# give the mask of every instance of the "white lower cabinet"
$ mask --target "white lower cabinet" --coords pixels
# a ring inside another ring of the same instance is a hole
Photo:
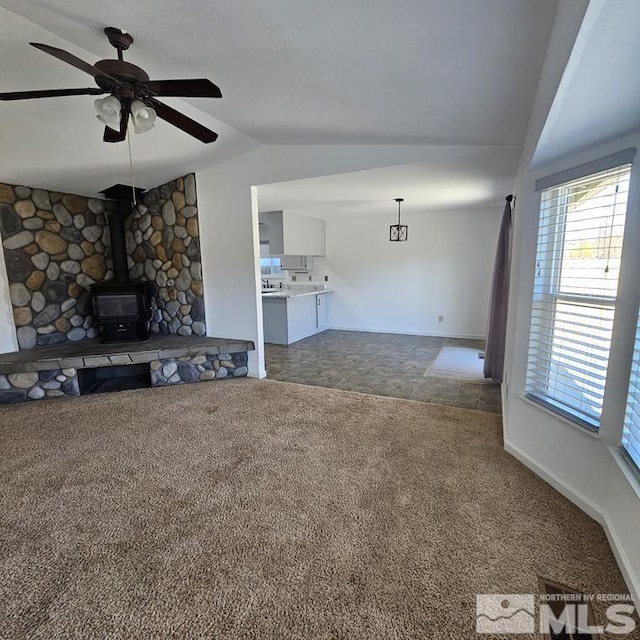
[[[328,294],[319,294],[315,296],[316,298],[316,327],[319,331],[328,328],[329,323],[328,316]]]
[[[329,324],[328,315],[328,292],[310,295],[283,297],[276,297],[262,296],[264,339],[267,343],[287,345],[327,329]]]

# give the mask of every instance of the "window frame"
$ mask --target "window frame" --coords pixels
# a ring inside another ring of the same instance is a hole
[[[619,368],[616,374],[620,378],[620,369],[626,372],[626,382],[630,379],[631,355],[627,364],[621,354],[620,343],[628,342],[628,336],[620,336],[619,332],[629,333],[620,326],[619,316],[629,314],[626,308],[623,314],[619,313],[624,298],[621,294],[621,288],[629,289],[628,274],[633,264],[640,264],[640,251],[636,260],[627,260],[623,248],[616,297],[571,295],[572,301],[580,300],[591,304],[597,303],[614,308],[614,314],[607,370],[604,379],[604,390],[599,425],[595,426],[568,411],[564,411],[552,402],[546,402],[539,397],[527,391],[528,370],[531,362],[529,344],[531,333],[531,324],[535,311],[535,302],[545,295],[552,295],[555,303],[564,297],[557,286],[560,268],[554,270],[542,292],[536,290],[535,274],[539,256],[539,239],[540,225],[543,221],[542,202],[542,191],[626,164],[631,164],[623,247],[633,243],[635,238],[640,238],[640,223],[628,224],[637,204],[638,182],[640,178],[640,168],[634,163],[636,147],[623,148],[608,155],[603,154],[583,164],[568,165],[568,160],[563,163],[557,162],[554,166],[567,167],[556,173],[544,175],[540,169],[532,175],[531,190],[537,192],[537,198],[532,198],[531,205],[536,207],[536,214],[529,230],[532,234],[529,241],[530,272],[533,276],[530,282],[527,311],[529,319],[523,347],[524,365],[517,379],[518,396],[554,416],[562,422],[577,429],[584,434],[598,438],[602,437],[622,450],[622,420],[626,405],[626,399],[621,405],[619,396],[614,402],[610,402],[609,381],[613,367]],[[561,238],[554,245],[554,250],[559,251],[563,246]],[[640,286],[637,286],[636,297],[640,294]],[[610,404],[616,405],[612,410]]]
[[[634,344],[631,355],[631,362],[629,366],[628,382],[626,392],[626,399],[624,405],[619,447],[623,458],[631,469],[639,483],[640,481],[640,461],[636,461],[624,445],[626,420],[627,411],[631,394],[632,377],[635,373],[634,368],[634,358],[636,351],[636,345],[640,340],[640,296],[636,300],[636,329],[634,333]],[[640,359],[640,347],[638,350],[638,356]],[[640,370],[637,375],[640,377]]]

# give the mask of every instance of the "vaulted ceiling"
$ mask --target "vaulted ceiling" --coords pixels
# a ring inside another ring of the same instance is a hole
[[[222,88],[223,100],[170,101],[221,134],[217,143],[205,146],[163,123],[132,141],[138,181],[143,186],[156,184],[172,176],[229,159],[261,144],[349,144],[520,145],[523,140],[558,0],[388,0],[304,2],[297,0],[271,0],[261,3],[245,0],[155,0],[83,0],[0,0],[0,91],[92,86],[92,78],[28,46],[34,40],[67,49],[90,63],[115,54],[101,31],[108,24],[128,30],[136,41],[124,58],[146,69],[153,78],[209,77]],[[125,144],[109,145],[101,141],[101,125],[95,120],[91,97],[73,97],[0,104],[0,180],[92,193],[117,181],[127,181],[129,163]]]
[[[533,161],[536,167],[556,158],[640,129],[640,83],[636,82],[638,60],[640,60],[640,2],[636,0],[591,0],[537,147]]]

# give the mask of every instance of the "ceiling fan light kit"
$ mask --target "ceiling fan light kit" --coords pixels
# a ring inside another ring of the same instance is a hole
[[[94,101],[94,105],[97,114],[96,117],[99,121],[115,130],[118,130],[120,122],[122,105],[116,96],[111,95],[104,98],[99,98]]]
[[[134,131],[136,133],[143,133],[149,131],[154,127],[157,116],[155,110],[138,100],[134,100],[131,104],[130,108]]]
[[[151,80],[143,69],[123,60],[123,53],[134,41],[133,36],[121,29],[107,27],[104,31],[113,47],[117,50],[117,59],[98,60],[93,66],[64,50],[40,43],[29,43],[34,47],[92,76],[98,88],[28,91],[0,93],[0,100],[7,101],[61,96],[110,94],[94,102],[98,119],[106,125],[103,137],[104,142],[119,142],[126,139],[128,122],[130,117],[136,134],[151,130],[157,116],[206,144],[218,139],[216,133],[169,106],[159,101],[157,97],[189,97],[222,98],[221,90],[209,79]]]

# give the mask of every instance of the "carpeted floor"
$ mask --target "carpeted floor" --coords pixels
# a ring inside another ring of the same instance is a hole
[[[317,639],[381,640],[474,638],[476,593],[537,593],[539,575],[591,593],[625,593],[626,589],[600,527],[502,450],[499,415],[271,381],[236,380],[15,405],[0,409],[0,637],[46,639]]]

